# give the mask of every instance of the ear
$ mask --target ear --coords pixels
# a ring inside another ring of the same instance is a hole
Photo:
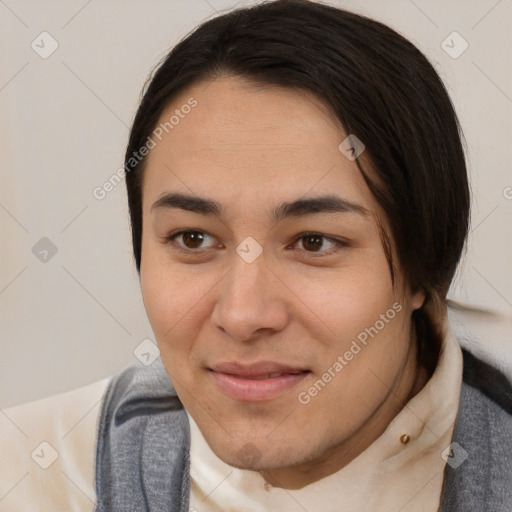
[[[426,293],[421,289],[420,289],[413,293],[411,297],[411,301],[412,309],[415,310],[419,309],[424,305],[426,297]]]

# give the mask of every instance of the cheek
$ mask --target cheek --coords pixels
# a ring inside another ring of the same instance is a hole
[[[394,292],[386,260],[380,262],[377,258],[360,262],[358,269],[327,281],[316,296],[315,308],[320,311],[325,324],[329,327],[329,331],[325,330],[325,337],[319,335],[317,340],[323,343],[317,347],[321,353],[316,377],[328,383],[317,401],[317,407],[328,406],[330,401],[344,409],[344,404],[358,402],[365,404],[377,403],[388,390],[379,379],[390,383],[402,361],[400,354],[406,355],[409,341],[410,320],[406,317],[408,309],[402,297]],[[336,397],[345,399],[338,403]]]
[[[163,351],[167,348],[163,342],[166,338],[172,337],[174,333],[180,326],[179,320],[184,316],[186,307],[191,293],[186,281],[179,273],[169,268],[169,263],[164,260],[159,252],[147,247],[143,252],[140,275],[141,288],[145,309],[160,350]]]
[[[398,300],[392,287],[390,275],[386,265],[377,258],[363,258],[358,263],[315,282],[313,278],[307,283],[302,277],[302,287],[304,300],[317,312],[329,329],[327,339],[335,337],[344,344],[351,341],[362,331],[371,326]]]
[[[140,279],[141,281],[141,288],[145,309],[156,336],[163,331],[172,327],[171,321],[176,318],[177,309],[179,309],[179,304],[177,295],[174,291],[176,287],[174,282],[166,275],[162,272],[162,268],[157,264],[146,257],[141,265]]]
[[[301,390],[298,398],[305,415],[309,417],[316,417],[326,431],[326,435],[336,439],[340,431],[349,436],[354,434],[359,426],[366,424],[371,416],[388,396],[406,355],[409,342],[407,324],[404,310],[398,302],[388,302],[371,310],[354,310],[350,313],[340,312],[338,327],[339,337],[336,342],[324,347],[323,356],[313,380]]]
[[[201,265],[185,267],[172,262],[166,257],[165,252],[161,250],[157,251],[146,250],[142,259],[140,276],[141,288],[145,309],[164,362],[169,363],[170,367],[174,367],[174,361],[184,361],[190,359],[195,340],[199,337],[199,332],[207,319],[210,306],[209,301],[209,296],[216,281],[214,276],[200,268]]]
[[[322,354],[317,372],[321,375],[325,372],[335,373],[333,389],[341,385],[343,395],[356,393],[369,385],[368,373],[374,370],[378,376],[382,370],[384,376],[392,374],[394,363],[401,364],[397,355],[406,353],[409,336],[409,326],[403,304],[386,289],[378,289],[374,287],[369,292],[369,296],[359,295],[348,288],[342,302],[330,306],[328,322],[332,334],[322,340],[320,336],[318,340],[322,343]],[[330,377],[326,374],[326,379],[330,381]],[[324,308],[324,314],[328,315]]]

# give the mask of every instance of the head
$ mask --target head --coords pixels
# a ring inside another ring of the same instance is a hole
[[[284,481],[286,468],[338,465],[356,455],[380,434],[418,385],[431,375],[439,352],[446,295],[464,245],[469,217],[469,191],[459,125],[445,87],[428,61],[417,48],[393,30],[377,22],[343,10],[304,0],[280,0],[237,10],[205,22],[172,49],[149,80],[132,126],[125,162],[134,254],[146,309],[167,371],[184,405],[217,455],[231,465],[272,472]]]

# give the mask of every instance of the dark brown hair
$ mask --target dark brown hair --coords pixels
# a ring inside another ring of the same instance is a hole
[[[371,162],[373,171],[365,170],[358,158],[357,163],[363,176],[390,223],[393,243],[405,278],[412,290],[423,289],[427,295],[427,301],[443,304],[463,249],[468,229],[470,197],[460,126],[445,87],[429,61],[412,43],[384,24],[342,9],[306,0],[275,0],[232,11],[204,22],[171,50],[148,81],[132,127],[125,157],[125,166],[135,262],[140,273],[142,226],[142,178],[145,160],[136,161],[133,157],[146,142],[164,109],[180,91],[198,81],[226,74],[248,78],[257,83],[272,84],[312,91],[330,106],[348,134],[355,134],[365,145],[365,155]],[[435,324],[435,319],[422,308],[413,314],[421,350],[427,339],[434,349],[427,365],[432,368],[438,352],[441,334]]]

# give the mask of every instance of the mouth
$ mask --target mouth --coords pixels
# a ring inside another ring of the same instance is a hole
[[[280,377],[284,375],[297,375],[301,373],[301,372],[293,372],[288,373],[284,372],[274,372],[272,373],[264,374],[251,377],[249,376],[245,377],[238,375],[234,375],[237,377],[241,378],[245,378],[253,380],[260,380]]]
[[[245,402],[260,401],[267,401],[277,398],[287,392],[291,391],[302,382],[311,371],[298,366],[291,366],[273,362],[261,362],[245,365],[235,362],[228,362],[215,365],[209,369],[219,390],[234,400]]]

